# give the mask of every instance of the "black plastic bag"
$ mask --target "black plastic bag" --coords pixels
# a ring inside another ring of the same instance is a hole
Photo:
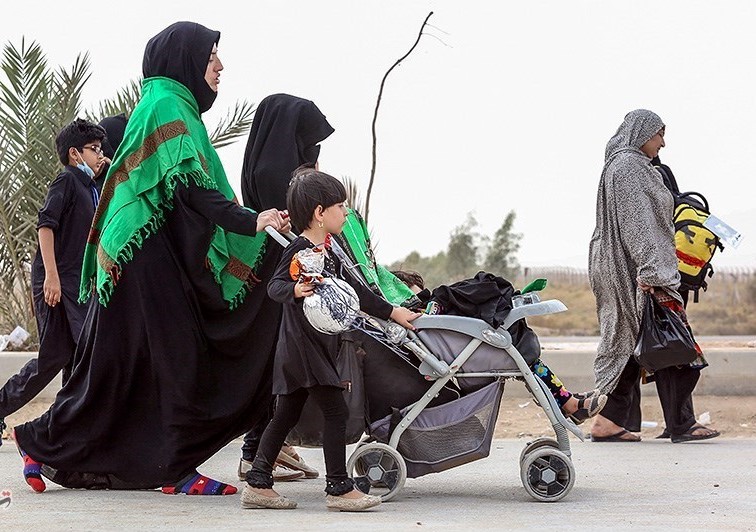
[[[634,354],[636,360],[640,365],[648,370],[653,371],[673,366],[688,364],[694,361],[698,355],[693,337],[680,317],[671,309],[660,304],[652,294],[646,292],[644,307],[640,329],[637,339]]]

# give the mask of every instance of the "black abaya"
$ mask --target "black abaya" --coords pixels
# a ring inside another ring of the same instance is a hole
[[[267,413],[270,395],[271,350],[277,331],[277,313],[268,313],[265,306],[271,304],[262,285],[251,289],[242,305],[231,312],[205,263],[205,255],[216,224],[230,231],[254,235],[257,215],[227,201],[219,192],[193,186],[177,188],[174,207],[162,229],[147,239],[124,272],[107,307],[94,303],[87,316],[72,375],[49,411],[38,419],[15,428],[19,444],[33,458],[59,471],[52,480],[70,487],[152,488],[177,482]],[[276,264],[266,259],[259,270],[260,277],[269,278]],[[81,483],[82,473],[95,474],[96,482]]]

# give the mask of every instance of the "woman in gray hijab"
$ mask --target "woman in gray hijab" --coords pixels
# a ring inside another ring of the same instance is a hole
[[[591,433],[592,441],[641,441],[639,437],[626,430],[633,388],[640,377],[641,368],[632,356],[640,325],[644,292],[656,293],[657,298],[682,308],[682,299],[677,291],[680,282],[674,244],[673,199],[660,174],[650,163],[664,145],[665,125],[659,116],[649,110],[639,109],[629,113],[606,146],[605,163],[598,188],[596,226],[590,243],[589,262],[589,279],[596,298],[601,337],[594,366],[598,389],[610,395],[606,405],[595,419]],[[720,433],[697,424],[692,411],[681,407],[690,397],[698,379],[700,367],[683,366],[659,370],[654,374],[667,428],[675,442],[713,438]]]

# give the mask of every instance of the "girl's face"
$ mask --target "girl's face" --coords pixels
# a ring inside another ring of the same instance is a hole
[[[344,202],[340,202],[327,208],[322,211],[322,218],[323,228],[328,232],[334,234],[340,234],[344,225],[346,220],[347,210]]]

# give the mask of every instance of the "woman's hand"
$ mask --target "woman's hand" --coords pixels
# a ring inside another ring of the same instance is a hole
[[[43,286],[43,290],[45,302],[50,306],[53,307],[61,300],[61,284],[57,273],[53,275],[46,275]]]
[[[647,285],[640,281],[640,279],[637,279],[637,282],[640,289],[645,292],[650,292],[648,293],[654,294],[654,287],[650,285]]]
[[[300,279],[294,286],[294,294],[295,298],[299,298],[308,297],[313,295],[315,286],[313,283],[305,283]]]
[[[408,329],[415,330],[415,328],[410,322],[417,318],[422,314],[414,312],[404,307],[394,307],[391,313],[390,318],[397,323]]]
[[[270,226],[278,231],[278,232],[285,233],[290,230],[290,223],[286,211],[278,211],[276,208],[263,211],[258,214],[257,223],[257,232],[263,231],[265,227]]]

